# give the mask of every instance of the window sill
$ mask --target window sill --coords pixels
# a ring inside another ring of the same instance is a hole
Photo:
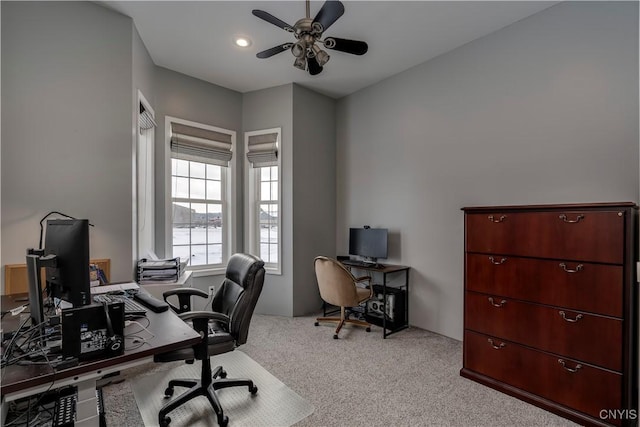
[[[265,266],[265,274],[274,275],[282,275],[282,273],[280,269],[272,268],[266,268]]]
[[[192,272],[192,277],[203,277],[220,275],[224,275],[226,271],[224,267],[218,267],[218,268],[196,269],[189,270]]]

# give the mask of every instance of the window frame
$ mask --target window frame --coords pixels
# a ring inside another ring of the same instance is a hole
[[[133,168],[133,203],[132,209],[133,225],[132,229],[134,262],[150,254],[142,252],[144,249],[155,252],[155,235],[156,231],[155,218],[155,180],[156,176],[154,164],[155,152],[155,136],[156,126],[149,129],[141,129],[139,120],[140,114],[139,109],[141,104],[155,121],[155,112],[139,88],[137,91],[135,117],[136,127]],[[141,223],[150,231],[147,241],[141,242],[145,236],[141,236]],[[151,188],[146,194],[141,194],[140,187]],[[142,170],[140,162],[144,157],[146,169]],[[143,243],[147,243],[149,247],[142,248]],[[143,140],[146,150],[142,150]],[[141,208],[142,203],[145,209]]]
[[[165,115],[165,145],[166,153],[165,169],[166,173],[165,186],[165,250],[167,254],[173,254],[173,211],[172,176],[171,127],[172,123],[181,124],[227,134],[231,136],[233,156],[225,170],[221,171],[221,195],[223,224],[222,233],[222,262],[218,264],[210,264],[194,266],[188,265],[187,270],[193,271],[193,276],[196,277],[223,274],[231,254],[236,251],[235,237],[237,233],[236,222],[233,215],[237,212],[236,175],[238,157],[235,131],[201,123]],[[207,200],[195,200],[196,203],[207,203]],[[190,199],[178,198],[182,201]]]
[[[281,127],[244,132],[244,162],[248,185],[248,242],[247,246],[250,253],[260,256],[260,207],[259,192],[261,181],[260,168],[254,168],[249,161],[247,157],[249,137],[262,134],[277,133],[277,144],[278,148],[277,163],[277,185],[277,190],[278,194],[277,203],[278,214],[277,221],[278,232],[277,237],[277,251],[278,263],[272,263],[265,261],[264,269],[267,274],[282,275],[282,248],[283,244],[282,235],[282,150],[282,136]]]

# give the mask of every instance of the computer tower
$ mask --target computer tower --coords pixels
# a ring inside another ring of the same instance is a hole
[[[386,305],[384,300],[383,285],[373,285],[373,297],[367,301],[365,315],[365,320],[370,323],[379,326],[383,326],[383,317],[386,317],[386,328],[393,329],[405,324],[406,309],[405,304],[405,290],[398,288],[386,286]]]

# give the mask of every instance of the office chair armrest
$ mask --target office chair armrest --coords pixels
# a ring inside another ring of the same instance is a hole
[[[365,281],[371,281],[371,276],[361,276],[363,277],[355,278],[355,280],[357,283]]]
[[[196,296],[204,298],[208,298],[210,296],[205,292],[195,288],[177,288],[163,292],[163,298],[175,313],[182,313],[186,312],[191,311],[191,305],[190,296]],[[179,307],[176,307],[175,305],[168,301],[168,297],[173,296],[175,294],[178,298]]]
[[[207,311],[190,311],[188,312],[181,313],[178,315],[183,321],[188,321],[196,319],[204,319],[218,321],[223,322],[228,325],[230,321],[230,317],[222,313]]]

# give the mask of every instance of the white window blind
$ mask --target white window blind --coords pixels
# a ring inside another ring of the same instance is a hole
[[[171,147],[172,157],[184,160],[203,162],[220,166],[228,166],[229,162],[232,158],[232,135],[211,130],[199,128],[177,123],[171,123]]]
[[[247,157],[248,161],[254,168],[258,167],[277,166],[278,154],[278,133],[276,132],[248,136]]]

